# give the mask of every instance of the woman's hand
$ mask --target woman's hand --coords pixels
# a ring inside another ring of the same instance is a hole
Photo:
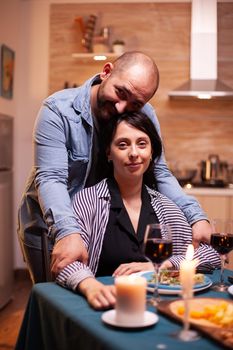
[[[105,285],[98,281],[94,278],[87,278],[78,284],[78,290],[83,294],[84,294],[87,299],[88,303],[95,309],[98,310],[102,310],[112,308],[115,306],[116,300],[116,290],[114,285]]]
[[[142,271],[154,270],[153,265],[152,263],[148,262],[131,262],[133,263],[122,264],[114,271],[113,275],[114,277],[122,275],[130,275],[130,274]]]

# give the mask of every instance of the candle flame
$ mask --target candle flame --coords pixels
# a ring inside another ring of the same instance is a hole
[[[192,261],[191,260],[193,259],[194,253],[194,246],[191,244],[189,244],[186,252],[186,260]]]

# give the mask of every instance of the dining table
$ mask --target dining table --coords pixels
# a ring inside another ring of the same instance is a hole
[[[199,329],[199,338],[194,341],[182,341],[175,336],[183,327],[182,323],[158,310],[153,306],[147,304],[147,311],[158,314],[158,322],[150,326],[144,327],[127,328],[110,325],[102,321],[102,315],[107,311],[97,311],[91,308],[84,296],[62,287],[53,282],[35,284],[32,288],[19,333],[15,348],[17,350],[78,350],[157,350],[171,349],[174,350],[192,350],[203,349],[208,350],[223,349],[225,345],[204,333]],[[195,293],[194,298],[220,298],[232,302],[233,296],[228,291],[222,292],[213,291],[210,287]],[[163,302],[177,299],[182,297],[179,295],[163,294],[161,297]],[[99,277],[98,280],[105,284],[114,284],[114,279],[110,276]],[[218,281],[220,277],[220,271],[216,270],[211,274],[207,276],[214,282]],[[228,276],[232,275],[233,271],[226,269],[224,273],[225,281],[227,281]]]

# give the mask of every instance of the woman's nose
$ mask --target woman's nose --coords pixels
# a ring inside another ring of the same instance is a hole
[[[125,112],[126,110],[127,105],[127,101],[122,100],[118,102],[115,104],[115,107],[118,113],[121,114]]]
[[[129,157],[134,158],[138,156],[138,154],[137,149],[135,145],[133,145],[130,147],[129,156]]]

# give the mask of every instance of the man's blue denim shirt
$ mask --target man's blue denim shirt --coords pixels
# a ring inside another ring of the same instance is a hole
[[[33,246],[36,242],[35,236],[39,237],[42,230],[48,228],[51,235],[56,241],[72,233],[80,231],[74,216],[71,203],[73,194],[83,188],[91,166],[93,123],[90,100],[91,87],[94,81],[98,81],[100,76],[96,75],[77,88],[63,90],[55,93],[45,100],[39,112],[34,129],[34,164],[27,182],[19,210],[19,234],[25,242]],[[186,195],[166,165],[164,154],[155,165],[154,171],[159,191],[171,199],[182,209],[190,224],[207,218],[195,198]],[[159,122],[151,105],[147,103],[142,109],[153,121],[160,134]]]

